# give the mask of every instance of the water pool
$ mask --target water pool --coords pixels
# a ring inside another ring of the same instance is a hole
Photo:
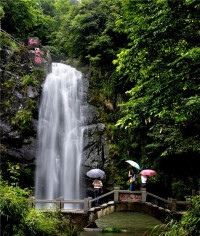
[[[111,233],[95,232],[83,232],[82,231],[81,236],[129,236],[141,236],[148,230],[159,224],[163,223],[162,222],[146,214],[145,214],[138,212],[114,212],[114,213],[104,216],[97,220],[95,222],[99,228],[103,229],[104,228],[119,228],[122,230],[126,230],[127,232],[116,233],[112,232]]]

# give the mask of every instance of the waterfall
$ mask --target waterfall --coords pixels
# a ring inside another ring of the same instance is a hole
[[[83,90],[82,81],[82,74],[74,68],[65,64],[57,63],[52,63],[52,73],[47,76],[43,88],[41,104],[40,103],[38,130],[38,147],[36,161],[35,192],[36,199],[41,199],[52,200],[63,196],[65,200],[80,199],[81,190],[80,187],[80,171],[82,152],[83,129],[82,127],[84,120],[81,107]],[[70,209],[74,208],[74,204],[65,204],[65,208]]]

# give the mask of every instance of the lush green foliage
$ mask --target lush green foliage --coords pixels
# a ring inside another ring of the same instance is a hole
[[[38,235],[44,236],[51,235],[74,235],[74,236],[78,233],[73,229],[66,227],[66,222],[62,215],[56,210],[48,213],[45,213],[41,211],[31,207],[29,203],[30,203],[31,191],[27,189],[22,189],[18,186],[17,181],[17,172],[18,168],[11,168],[11,175],[15,178],[11,180],[13,185],[10,185],[6,182],[0,179],[0,211],[2,231],[2,236],[20,236],[31,235],[29,236]]]
[[[1,46],[4,45],[2,46],[7,46],[13,49],[14,50],[18,47],[15,42],[14,42],[10,39],[8,37],[9,35],[1,33],[0,34],[0,42]]]
[[[195,175],[193,183],[199,178],[197,169],[195,166],[199,155],[200,148],[199,144],[200,138],[199,134],[200,128],[198,121],[199,93],[199,64],[200,50],[198,42],[199,34],[199,25],[200,21],[198,16],[200,5],[198,1],[145,1],[141,2],[133,0],[128,1],[123,1],[123,16],[120,15],[116,23],[118,31],[127,33],[129,40],[129,45],[118,54],[118,59],[113,62],[117,65],[117,70],[124,78],[124,82],[128,81],[132,83],[131,89],[127,92],[129,99],[126,103],[122,104],[122,116],[119,120],[117,124],[128,129],[133,133],[135,146],[133,150],[145,163],[145,167],[155,168],[161,173],[160,178],[166,178],[164,171],[168,175],[169,181],[177,181],[183,172],[187,174],[185,180],[187,183],[191,177]],[[193,187],[199,187],[198,180]]]
[[[40,16],[39,5],[37,0],[21,0],[17,1],[8,0],[0,2],[2,4],[5,14],[5,15],[2,20],[3,29],[8,31],[9,33],[13,32],[16,36],[21,37],[25,37],[25,32],[27,32],[31,29],[38,24],[38,17]]]
[[[175,220],[170,220],[170,222],[164,225],[159,225],[154,228],[150,234],[150,235],[173,236],[180,236],[199,235],[200,233],[200,196],[197,196],[188,198],[192,203],[192,209],[189,210],[184,214],[179,222]]]
[[[37,85],[37,79],[36,81],[34,77],[29,75],[24,75],[26,76],[22,77],[22,85],[25,86],[33,85],[33,86]]]
[[[67,52],[69,56],[77,58],[82,62],[90,65],[91,74],[90,85],[91,93],[94,94],[98,87],[100,94],[97,95],[102,99],[100,100],[93,99],[95,103],[100,103],[105,101],[108,97],[111,99],[111,103],[116,100],[117,96],[115,92],[116,83],[114,73],[115,75],[114,67],[112,63],[121,46],[126,42],[125,34],[115,32],[114,28],[115,24],[115,15],[120,13],[121,0],[114,1],[108,0],[84,0],[77,6],[73,6],[70,8],[69,13],[66,18],[62,23],[55,42],[60,44],[61,47]]]
[[[31,111],[29,111],[22,109],[23,110],[19,110],[16,114],[16,115],[12,120],[11,124],[18,127],[19,128],[21,132],[25,132],[30,130],[32,127],[32,115]]]

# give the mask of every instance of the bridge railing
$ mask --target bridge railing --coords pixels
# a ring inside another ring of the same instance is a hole
[[[169,200],[163,198],[151,193],[147,192],[147,199],[146,201],[154,205],[158,205],[156,206],[161,207],[165,209],[169,209]]]
[[[191,202],[189,201],[178,201],[175,199],[170,198],[166,199],[163,198],[149,192],[148,191],[147,193],[145,188],[141,188],[141,189],[142,190],[138,191],[120,190],[120,187],[115,187],[114,190],[102,195],[97,198],[92,199],[92,197],[90,197],[78,200],[66,200],[65,201],[63,197],[58,198],[55,200],[43,200],[33,199],[31,200],[31,204],[32,206],[36,206],[39,204],[43,204],[43,205],[47,204],[51,205],[54,209],[64,210],[65,207],[64,204],[82,204],[83,206],[83,210],[84,212],[88,212],[92,207],[93,203],[98,200],[105,198],[109,196],[114,195],[111,199],[115,200],[112,202],[117,203],[126,201],[137,202],[144,202],[142,203],[148,202],[163,208],[169,209],[170,211],[175,213],[181,209],[183,212],[183,208],[187,209],[191,207]]]
[[[96,198],[89,200],[89,208],[91,208],[93,203],[102,199],[109,196],[109,195],[114,194],[114,197],[112,199],[114,202],[115,203],[126,201],[138,201],[145,202],[146,200],[146,189],[142,189],[141,191],[134,191],[124,190],[120,190],[120,187],[115,187],[114,190],[111,191]]]
[[[191,206],[192,205],[190,201],[179,201],[175,199],[171,198],[165,199],[158,196],[154,194],[147,192],[147,202],[149,202],[153,204],[163,208],[168,209],[172,212],[175,213],[178,211],[184,211],[188,210]],[[150,196],[151,198],[148,197]]]
[[[98,197],[93,199],[91,197],[89,200],[89,210],[92,206],[92,203],[96,202],[94,201],[99,201],[99,200],[109,196],[110,195],[116,192],[115,191],[114,189],[113,191],[111,191]]]
[[[0,29],[0,32],[6,36],[6,37],[10,39],[14,42],[19,46],[23,45],[21,42],[16,39],[11,35],[2,29]]]
[[[84,211],[87,211],[88,209],[89,204],[89,200],[93,198],[87,198],[75,200],[64,200],[63,196],[54,200],[50,200],[36,199],[32,198],[30,201],[30,205],[33,207],[44,210],[53,209],[63,210],[64,208],[64,204],[82,204],[84,207]]]

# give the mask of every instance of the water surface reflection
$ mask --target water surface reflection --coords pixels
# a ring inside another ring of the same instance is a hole
[[[106,228],[110,227],[115,228],[119,228],[123,230],[127,230],[127,232],[119,233],[112,233],[92,232],[84,232],[80,235],[83,236],[133,236],[141,236],[148,230],[152,228],[156,225],[161,224],[162,222],[146,214],[141,213],[137,212],[114,212],[114,213],[104,216],[97,220],[96,221],[97,226],[100,228]]]

